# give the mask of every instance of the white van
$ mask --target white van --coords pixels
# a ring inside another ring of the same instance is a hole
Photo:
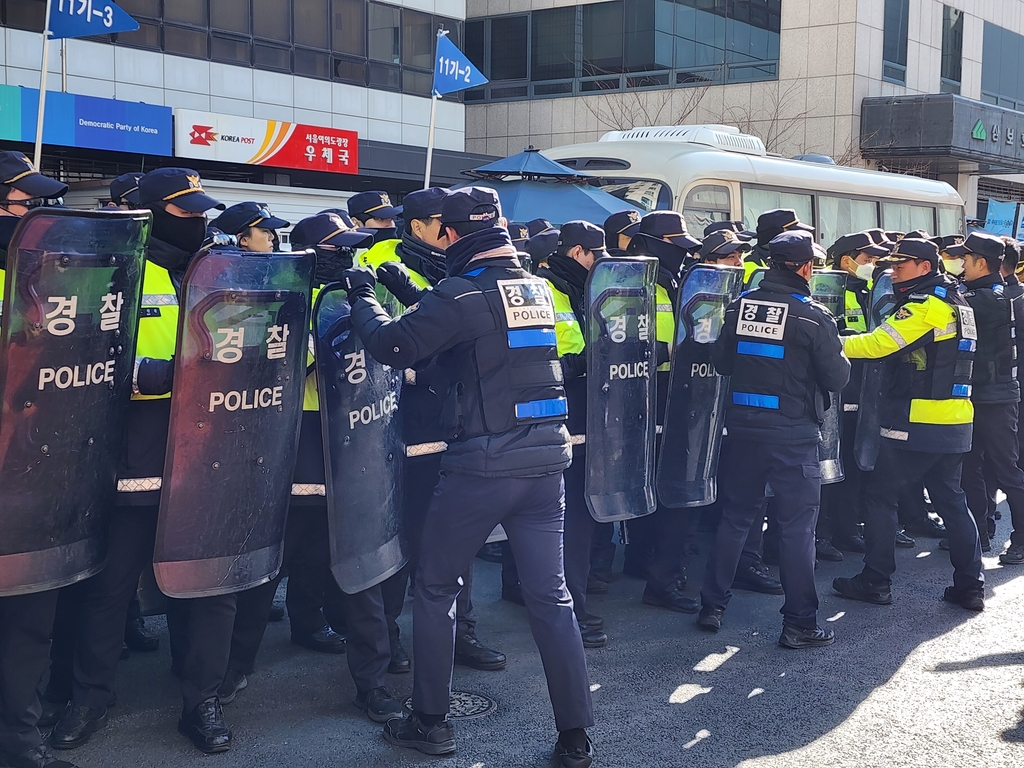
[[[683,213],[689,230],[699,238],[707,224],[720,220],[742,220],[748,229],[754,230],[759,213],[776,208],[794,208],[801,220],[815,226],[818,241],[826,248],[844,234],[876,227],[891,231],[924,230],[931,234],[952,234],[964,232],[964,202],[948,183],[910,176],[837,166],[824,157],[819,162],[769,155],[759,138],[741,133],[736,127],[715,125],[638,128],[607,133],[598,142],[555,147],[542,154],[579,171],[596,176],[604,190],[647,210],[675,210]]]

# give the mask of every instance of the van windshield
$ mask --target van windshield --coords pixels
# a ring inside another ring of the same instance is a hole
[[[658,210],[672,210],[672,193],[668,185],[656,180],[600,177],[597,182],[602,190],[647,212]]]

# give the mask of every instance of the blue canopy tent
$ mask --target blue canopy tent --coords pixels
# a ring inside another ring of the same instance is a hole
[[[463,173],[474,181],[456,185],[455,188],[472,185],[493,188],[501,200],[502,212],[507,220],[524,222],[543,217],[557,227],[566,221],[587,220],[600,226],[612,213],[634,209],[644,213],[645,211],[592,185],[593,176],[573,170],[545,157],[537,150],[531,148],[522,152]]]

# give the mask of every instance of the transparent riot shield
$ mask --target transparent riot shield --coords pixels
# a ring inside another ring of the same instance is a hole
[[[717,496],[716,479],[729,379],[716,373],[711,355],[712,346],[720,334],[727,308],[741,293],[743,281],[743,268],[701,264],[687,272],[680,294],[673,354],[657,478],[658,498],[664,506],[672,508],[705,506],[714,502]]]
[[[586,287],[588,314],[587,345],[588,349],[586,487],[587,502],[592,515],[599,522],[610,522],[652,514],[656,507],[654,491],[655,381],[656,352],[655,324],[657,260],[647,257],[600,258],[590,271]]]
[[[121,445],[125,412],[131,393],[133,358],[140,300],[142,265],[150,228],[149,212],[78,211],[46,208],[29,211],[13,235],[7,257],[0,344],[0,597],[55,589],[89,577],[102,569],[106,555],[106,520],[116,487],[115,470]]]
[[[880,412],[883,386],[885,378],[885,362],[866,360],[863,367],[863,376],[855,442],[855,457],[859,468],[866,472],[873,470],[881,446],[880,421]],[[896,297],[892,282],[891,272],[887,271],[876,276],[872,286],[871,303],[866,320],[867,328],[869,332],[880,326],[893,310],[896,304]]]
[[[761,282],[769,271],[769,267],[760,267],[752,272],[746,286],[747,290],[754,290],[758,288]]]
[[[367,352],[351,326],[350,307],[340,283],[326,286],[319,294],[314,311],[317,376],[326,468],[326,484],[332,572],[341,589],[350,594],[370,588],[399,571],[408,560],[402,534],[402,486],[405,450],[398,411],[404,372],[376,362]]]
[[[819,456],[822,484],[841,483],[845,477],[840,454],[841,421],[842,413],[841,392],[832,392],[827,395],[830,401],[829,406],[824,415],[824,420],[820,430]],[[809,282],[811,294],[814,299],[828,308],[834,318],[841,318],[845,311],[846,273],[838,270],[823,270],[814,272]]]
[[[194,260],[184,279],[169,431],[154,557],[154,572],[161,590],[170,597],[203,597],[248,589],[274,578],[282,562],[284,529],[296,454],[304,385],[313,258],[312,252],[257,254],[239,251],[213,251]]]

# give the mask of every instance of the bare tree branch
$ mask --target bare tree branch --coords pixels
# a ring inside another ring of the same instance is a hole
[[[597,121],[600,128],[622,131],[644,126],[675,125],[683,124],[694,114],[708,90],[708,86],[697,86],[683,89],[664,88],[647,90],[631,89],[612,92],[609,88],[607,93],[584,97],[582,102],[584,107]],[[682,104],[677,108],[673,106],[673,94],[686,93]]]

